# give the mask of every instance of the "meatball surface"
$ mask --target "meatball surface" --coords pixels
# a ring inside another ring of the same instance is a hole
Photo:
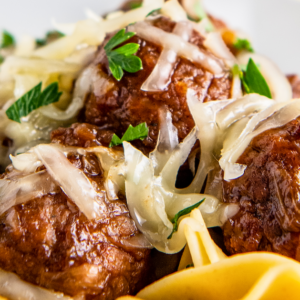
[[[95,62],[98,71],[97,75],[106,80],[106,89],[104,93],[96,88],[87,96],[85,105],[83,122],[99,126],[100,129],[107,129],[112,131],[120,136],[122,136],[130,124],[135,126],[145,121],[149,128],[149,136],[143,142],[144,146],[150,151],[154,149],[156,144],[160,124],[159,113],[160,109],[168,109],[172,114],[173,123],[177,128],[180,141],[182,141],[194,126],[194,122],[189,110],[186,100],[186,93],[188,88],[195,90],[199,97],[203,97],[203,101],[207,101],[230,98],[232,80],[229,72],[224,72],[223,75],[216,77],[201,66],[193,63],[186,59],[178,57],[176,61],[169,85],[164,91],[156,92],[150,92],[142,91],[141,87],[153,70],[159,58],[162,48],[159,46],[135,36],[127,42],[137,43],[141,46],[136,56],[140,57],[143,63],[143,70],[132,74],[125,72],[123,79],[119,82],[113,78],[109,71],[107,58],[102,47],[100,48],[98,57]],[[172,32],[176,24],[166,18],[162,17],[153,21],[153,25],[167,32]],[[204,50],[203,38],[194,30],[189,42],[194,44]]]
[[[240,207],[239,213],[226,222],[223,229],[226,248],[233,254],[243,252],[265,250],[275,252],[300,260],[300,176],[300,119],[298,118],[279,128],[269,130],[259,135],[253,139],[248,147],[238,160],[239,164],[247,165],[244,175],[237,179],[229,181],[223,181],[223,198],[225,203],[239,203]]]
[[[101,209],[105,207],[106,217],[89,220],[65,194],[60,188],[55,192],[33,199],[26,203],[14,206],[0,217],[0,267],[4,269],[15,273],[28,282],[72,296],[80,296],[84,299],[114,299],[121,295],[134,294],[144,286],[147,282],[148,259],[150,258],[150,250],[137,247],[136,242],[131,242],[133,237],[138,239],[141,235],[129,213],[124,197],[120,195],[119,200],[111,201],[106,197],[103,172],[97,157],[93,153],[85,156],[77,154],[69,154],[68,159],[73,165],[82,170],[101,194]],[[41,166],[39,172],[45,172]],[[2,179],[9,175],[9,170]],[[8,167],[14,172],[11,165]]]
[[[298,75],[288,75],[287,78],[289,81],[292,87],[293,93],[293,98],[300,98],[300,79]]]

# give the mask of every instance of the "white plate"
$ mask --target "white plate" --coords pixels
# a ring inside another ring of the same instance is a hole
[[[300,57],[299,53],[300,45],[300,37],[298,31],[300,28],[300,2],[295,0],[205,0],[205,4],[209,12],[222,19],[230,26],[241,29],[251,37],[255,50],[273,59],[285,73],[300,73]],[[117,7],[124,1],[120,0],[53,0],[49,1],[43,0],[0,0],[0,29],[4,28],[10,31],[19,37],[23,34],[28,34],[38,37],[42,37],[45,32],[51,28],[51,19],[54,18],[59,22],[65,23],[74,22],[85,18],[84,9],[89,8],[100,14],[110,11]]]

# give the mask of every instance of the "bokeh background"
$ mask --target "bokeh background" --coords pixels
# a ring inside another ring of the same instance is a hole
[[[244,31],[252,39],[255,50],[260,53],[265,54],[278,64],[284,73],[300,73],[300,0],[203,0],[208,11],[216,16],[221,18],[229,25],[234,28]],[[23,34],[28,34],[38,38],[43,37],[45,32],[52,29],[51,20],[54,18],[57,22],[66,23],[75,22],[85,18],[84,9],[88,8],[97,13],[102,14],[110,11],[118,7],[123,0],[10,0],[0,0],[0,29],[5,29],[11,32],[18,38]]]

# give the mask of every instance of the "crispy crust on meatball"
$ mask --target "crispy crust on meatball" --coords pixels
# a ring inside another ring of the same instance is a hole
[[[300,206],[299,202],[300,188],[299,176],[300,164],[300,119],[298,118],[279,128],[269,130],[254,138],[248,147],[239,159],[237,163],[247,165],[244,175],[237,179],[229,181],[223,181],[223,198],[225,203],[237,203],[241,206],[239,213],[227,221],[223,229],[226,248],[233,254],[242,252],[266,250],[276,252],[300,260]]]

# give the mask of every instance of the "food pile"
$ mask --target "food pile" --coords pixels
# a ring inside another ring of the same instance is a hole
[[[222,299],[232,299],[233,290],[223,288],[238,285],[235,299],[273,299],[270,295],[281,295],[276,280],[290,276],[299,281],[299,197],[299,130],[300,100],[295,99],[299,94],[300,81],[296,75],[286,76],[267,58],[256,53],[248,39],[206,13],[200,0],[146,0],[126,2],[120,10],[101,17],[91,11],[87,11],[88,19],[72,25],[56,24],[57,30],[38,40],[27,38],[16,43],[11,33],[3,32],[0,71],[0,164],[3,170],[0,181],[0,294],[8,299],[114,299],[127,295],[137,295],[143,299],[179,299],[189,291],[190,299],[198,299],[203,290],[200,286],[193,288],[189,284],[207,277],[219,283],[208,299],[220,299],[220,293],[225,293]],[[175,270],[187,270],[176,273],[141,290],[146,286]],[[256,253],[227,257],[228,255],[267,250],[278,254]],[[244,273],[251,274],[242,285],[239,280]],[[220,280],[225,271],[236,275]],[[215,230],[206,229],[221,227],[223,234]],[[291,288],[291,298],[298,292]]]

